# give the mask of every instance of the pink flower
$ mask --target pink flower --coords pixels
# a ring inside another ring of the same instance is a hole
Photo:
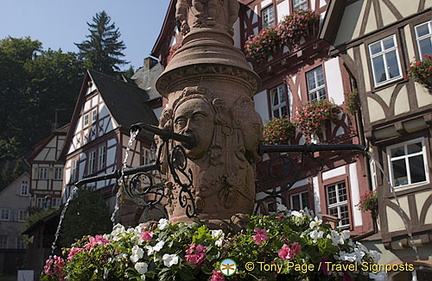
[[[301,245],[299,243],[295,242],[294,242],[291,248],[291,249],[294,255],[295,254],[300,254],[301,252]]]
[[[142,230],[142,234],[141,238],[146,241],[150,241],[151,240],[153,236],[153,232],[149,232],[144,230]]]
[[[80,252],[84,252],[85,250],[81,248],[73,247],[72,247],[68,255],[68,261],[72,261],[71,260],[76,254]]]
[[[188,262],[198,265],[202,263],[205,259],[206,247],[200,244],[196,245],[193,242],[186,251],[185,260]]]
[[[210,281],[224,281],[225,279],[223,274],[219,271],[212,270],[212,275]]]
[[[44,266],[44,270],[45,274],[50,275],[54,275],[59,277],[61,281],[65,280],[64,279],[64,276],[63,269],[65,265],[65,263],[64,259],[55,255],[54,256],[54,257],[47,260],[46,261],[46,265]]]
[[[256,244],[261,245],[262,243],[262,241],[268,240],[268,232],[264,229],[262,229],[254,228],[254,232],[257,233],[257,234],[253,236],[253,239]]]
[[[278,250],[278,256],[284,260],[290,259],[292,258],[294,254],[291,248],[286,244],[284,244],[281,249]]]
[[[86,244],[85,247],[87,250],[91,250],[92,249],[98,244],[102,246],[111,242],[107,239],[106,239],[101,235],[97,235],[94,237],[90,236],[89,239],[89,243]]]

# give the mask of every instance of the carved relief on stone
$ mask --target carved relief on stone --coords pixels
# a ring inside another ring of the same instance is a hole
[[[190,32],[191,28],[197,28],[214,26],[216,24],[223,26],[232,34],[232,26],[235,22],[238,16],[239,5],[237,0],[178,0],[176,6],[176,12],[175,16],[177,21],[180,32],[184,35]]]
[[[190,136],[196,140],[196,146],[184,149],[186,156],[189,160],[185,170],[192,175],[193,185],[188,188],[190,192],[198,217],[207,218],[218,216],[225,219],[238,212],[250,213],[253,208],[255,194],[254,175],[252,164],[258,161],[257,146],[261,138],[262,123],[260,117],[253,109],[253,101],[248,97],[239,98],[235,104],[229,109],[221,98],[215,97],[207,88],[195,86],[197,87],[187,87],[180,93],[173,93],[172,96],[178,96],[170,108],[165,109],[160,122],[161,127],[167,126],[176,133]],[[171,218],[184,216],[185,211],[180,208],[178,200],[183,199],[181,187],[168,172],[168,180],[171,191],[167,210]],[[171,147],[179,144],[175,142],[171,142]]]

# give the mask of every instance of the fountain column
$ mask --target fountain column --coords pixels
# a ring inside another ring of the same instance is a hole
[[[185,175],[172,174],[169,169],[165,167],[167,173],[168,201],[167,209],[170,220],[189,221],[185,207],[180,204],[184,195],[195,208],[195,216],[201,220],[213,222],[220,220],[225,221],[237,213],[252,214],[255,196],[254,164],[261,159],[257,152],[258,143],[262,140],[262,119],[254,109],[252,97],[259,89],[261,84],[259,76],[253,71],[240,50],[234,47],[233,34],[233,24],[237,20],[239,5],[237,0],[177,0],[176,17],[184,37],[182,47],[174,53],[165,70],[158,79],[156,86],[158,90],[169,101],[163,112],[158,126],[168,128],[176,133],[192,136],[197,141],[194,147],[185,147],[185,153],[188,160]],[[189,200],[175,177],[180,177],[181,181],[186,182],[190,171],[192,181],[192,185],[187,187],[190,197]],[[169,144],[173,148],[177,143],[173,141]]]

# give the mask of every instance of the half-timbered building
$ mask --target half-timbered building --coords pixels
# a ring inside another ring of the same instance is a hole
[[[87,177],[113,173],[125,167],[129,168],[151,163],[151,149],[153,138],[151,134],[142,132],[138,135],[136,141],[130,144],[130,126],[141,121],[153,125],[157,124],[157,119],[152,109],[145,103],[150,100],[147,92],[136,85],[132,80],[126,79],[121,80],[93,71],[87,71],[76,105],[66,139],[66,144],[62,153],[65,160],[63,183],[63,201],[68,197],[75,183]],[[114,209],[116,193],[118,186],[115,178],[95,182],[90,185],[107,199],[111,210]],[[131,206],[130,211],[121,212],[121,221],[126,224],[131,224],[134,216]],[[130,147],[126,163],[124,161],[127,147]],[[128,209],[125,204],[124,209]]]
[[[273,117],[288,116],[292,122],[297,110],[301,105],[322,99],[331,101],[344,109],[345,94],[352,91],[349,81],[350,77],[341,60],[328,56],[329,44],[317,38],[319,25],[323,18],[328,5],[328,1],[265,0],[251,1],[244,0],[240,2],[239,18],[234,25],[234,46],[245,51],[245,43],[251,35],[257,35],[262,29],[276,26],[283,21],[284,16],[292,14],[296,10],[312,10],[317,14],[319,19],[313,27],[293,45],[287,46],[280,44],[264,59],[259,61],[248,58],[251,64],[262,80],[262,86],[259,92],[254,95],[255,108],[265,123]],[[369,190],[367,167],[363,153],[359,152],[346,151],[344,152],[318,152],[308,155],[318,161],[306,161],[304,171],[291,188],[283,193],[280,202],[290,209],[302,209],[307,207],[318,213],[328,214],[339,218],[338,227],[349,229],[355,234],[366,233],[374,229],[370,213],[363,213],[356,207],[361,195]],[[303,144],[312,142],[316,144],[363,144],[360,134],[358,121],[354,115],[347,114],[343,109],[335,122],[329,122],[311,139],[307,138],[298,130],[289,144]],[[159,59],[162,65],[167,65],[172,54],[182,45],[182,35],[176,30],[175,15],[175,0],[170,3],[162,29],[151,54]],[[261,181],[259,176],[268,175],[267,168],[271,159],[278,155],[265,155],[262,162],[257,165],[257,182]],[[272,180],[261,184],[261,188],[279,190],[287,184],[286,180]],[[256,208],[264,210],[277,207],[271,200]],[[289,156],[296,160],[300,157],[297,153]],[[263,199],[263,192],[258,192],[257,199]]]
[[[61,203],[61,197],[63,182],[63,173],[64,163],[60,158],[61,152],[64,146],[69,124],[67,124],[53,131],[51,135],[34,146],[33,152],[28,159],[28,161],[31,167],[29,191],[32,197],[32,207],[40,209],[48,209],[52,207],[59,207]]]
[[[431,146],[432,94],[431,89],[406,76],[411,62],[426,59],[423,55],[432,55],[432,0],[398,1],[347,1],[331,0],[320,37],[331,43],[330,55],[342,57],[344,67],[348,70],[352,84],[359,94],[365,135],[373,155],[372,166],[372,182],[378,191],[379,205],[379,234],[370,239],[372,243],[383,252],[382,263],[400,263],[411,262],[417,267],[415,272],[398,272],[390,274],[391,280],[429,280],[432,266],[432,252],[431,237],[432,223],[431,208],[432,198],[430,172],[431,174]]]

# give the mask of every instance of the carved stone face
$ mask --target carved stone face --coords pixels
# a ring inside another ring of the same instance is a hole
[[[195,98],[188,100],[179,105],[174,114],[174,132],[176,133],[195,136],[196,146],[190,149],[186,149],[186,155],[192,159],[197,159],[203,157],[209,149],[212,141],[215,124],[215,115],[211,106],[208,102],[198,98]]]

